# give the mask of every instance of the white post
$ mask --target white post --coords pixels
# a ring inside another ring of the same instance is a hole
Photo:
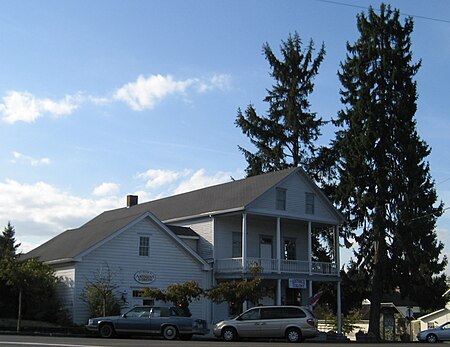
[[[342,335],[342,321],[341,302],[341,283],[339,280],[337,283],[337,316],[338,334],[341,335]]]
[[[276,305],[280,305],[283,303],[281,302],[282,294],[281,279],[278,279],[277,281],[276,298]]]
[[[309,271],[310,276],[312,273],[312,223],[310,220],[308,223],[308,255]]]
[[[281,240],[281,220],[279,216],[277,219],[277,224],[276,237],[277,241],[276,242],[277,246],[277,250],[276,254],[277,258],[277,266],[278,274],[282,273],[281,272],[281,258],[282,254],[281,253],[282,249]]]
[[[247,270],[247,214],[243,212],[242,219],[242,271],[244,274]],[[248,308],[248,303],[246,300],[243,304],[243,311],[246,311]]]
[[[243,212],[242,219],[242,269],[243,273],[245,273],[247,269],[247,221],[247,214]]]
[[[339,225],[336,225],[335,232],[335,258],[337,271],[337,275],[340,276],[340,251],[339,232]]]

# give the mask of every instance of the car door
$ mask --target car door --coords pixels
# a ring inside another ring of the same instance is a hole
[[[438,335],[438,339],[443,341],[446,340],[450,340],[450,323],[447,323],[441,326],[439,331],[437,335]]]
[[[131,333],[140,334],[148,334],[150,330],[150,307],[136,307],[124,314],[121,318],[117,320],[115,326],[115,330],[119,333],[124,333],[133,334]]]
[[[274,308],[261,308],[260,313],[261,317],[260,326],[260,337],[280,337],[284,335],[283,327],[283,323],[285,320],[283,316],[283,308],[279,307],[279,308],[272,307]]]
[[[261,325],[262,321],[260,315],[260,308],[254,308],[247,311],[237,318],[235,326],[239,336],[242,337],[259,337],[260,335]]]

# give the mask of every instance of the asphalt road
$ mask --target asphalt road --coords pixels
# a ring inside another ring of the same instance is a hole
[[[16,347],[20,346],[33,347],[107,347],[174,347],[226,347],[271,347],[282,346],[286,347],[291,345],[284,341],[242,341],[230,343],[217,340],[167,341],[160,339],[105,339],[92,337],[88,338],[72,337],[33,336],[15,335],[0,335],[0,347]],[[368,344],[352,342],[344,343],[331,343],[303,342],[301,346],[314,346],[327,345],[331,347],[353,347],[362,346],[367,347]],[[411,343],[395,343],[395,347],[411,347]],[[381,346],[386,346],[386,343],[376,344],[371,342],[370,347]]]

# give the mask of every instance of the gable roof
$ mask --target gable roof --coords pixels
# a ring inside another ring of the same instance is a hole
[[[106,239],[118,231],[129,226],[148,212],[164,223],[184,218],[205,216],[232,211],[244,210],[246,206],[274,186],[295,172],[299,172],[308,177],[300,168],[290,168],[288,169],[247,178],[213,186],[148,202],[132,206],[106,211],[86,223],[79,228],[65,231],[52,239],[26,254],[24,258],[37,257],[42,261],[72,259]],[[179,233],[186,233],[186,230],[177,229]],[[176,228],[172,228],[172,232],[177,232]]]

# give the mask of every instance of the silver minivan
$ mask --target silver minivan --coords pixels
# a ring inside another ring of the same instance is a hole
[[[258,306],[248,310],[233,319],[219,322],[214,327],[213,332],[216,337],[222,338],[226,341],[234,341],[241,337],[246,338],[285,338],[290,342],[301,342],[303,339],[316,337],[318,334],[317,326],[318,322],[313,313],[307,307],[293,306]]]

